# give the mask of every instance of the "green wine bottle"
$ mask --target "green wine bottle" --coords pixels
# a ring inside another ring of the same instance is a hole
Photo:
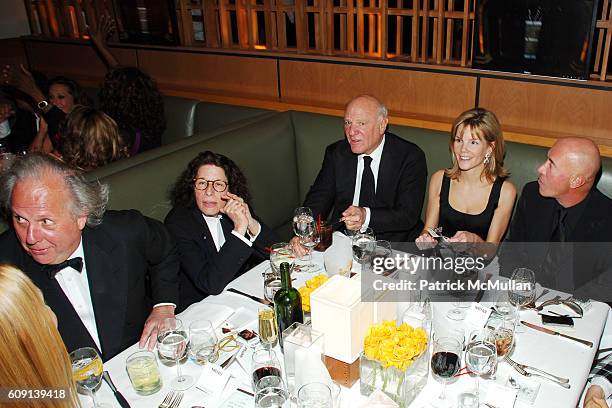
[[[276,293],[274,297],[274,306],[278,328],[278,334],[279,342],[282,349],[283,345],[282,332],[292,324],[296,322],[303,323],[303,313],[300,292],[292,287],[289,263],[285,262],[280,264],[281,283],[281,287]]]

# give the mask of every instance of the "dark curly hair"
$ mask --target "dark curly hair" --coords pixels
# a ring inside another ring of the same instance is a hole
[[[113,118],[117,123],[120,129],[133,139],[125,141],[132,147],[137,130],[141,132],[141,138],[139,151],[144,151],[161,145],[161,136],[166,128],[166,122],[162,97],[154,80],[148,75],[134,67],[122,67],[108,71],[99,94],[101,110]]]
[[[228,191],[241,197],[246,203],[250,205],[250,195],[248,190],[246,177],[235,163],[226,156],[209,151],[203,151],[190,161],[187,167],[178,178],[171,190],[169,196],[173,206],[180,206],[191,207],[196,205],[195,201],[194,180],[200,167],[204,165],[213,165],[223,169],[228,180]]]
[[[75,81],[69,78],[61,76],[57,76],[48,81],[47,88],[47,94],[49,89],[53,84],[62,85],[66,87],[69,93],[74,99],[74,105],[78,105],[91,106],[92,102],[91,98],[85,93],[79,84]]]
[[[128,151],[120,135],[115,121],[107,115],[102,112],[90,107],[76,105],[60,126],[60,140],[59,151],[64,161],[74,167],[88,171],[128,156]]]

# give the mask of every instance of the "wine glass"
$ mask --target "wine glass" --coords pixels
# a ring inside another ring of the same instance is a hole
[[[329,385],[319,382],[313,382],[302,385],[298,392],[298,408],[332,408],[332,397]]]
[[[512,349],[514,347],[515,339],[515,320],[507,319],[501,319],[495,330],[490,330],[489,332],[490,338],[495,345],[496,346],[497,360],[503,359]],[[496,370],[491,374],[494,379]]]
[[[210,320],[196,320],[191,323],[189,327],[189,349],[188,354],[189,358],[197,364],[202,365],[208,362],[215,362],[218,358],[219,352],[217,348],[218,339],[214,329]]]
[[[252,382],[254,391],[256,392],[262,389],[270,387],[277,387],[284,388],[282,378],[281,366],[274,350],[262,348],[255,350],[252,356]]]
[[[374,251],[376,243],[376,239],[374,233],[372,229],[368,227],[364,230],[359,231],[355,233],[352,237],[352,242],[353,254],[354,260],[362,264],[369,260],[371,256]]]
[[[261,343],[263,344],[265,348],[270,349],[276,344],[278,337],[278,331],[276,319],[274,310],[266,307],[259,309],[258,315],[259,329],[259,334]]]
[[[484,329],[484,330],[473,332],[470,336],[470,340],[466,348],[466,364],[469,370],[476,375],[476,383],[475,398],[477,402],[479,399],[479,378],[486,374],[492,373],[496,365],[497,359],[497,352],[495,343],[491,339],[490,330]]]
[[[317,246],[320,241],[320,231],[317,231],[315,219],[313,217],[311,209],[307,207],[299,207],[294,212],[293,225],[294,233],[300,238],[300,244],[307,248],[308,252],[308,264],[303,267],[302,271],[312,272],[318,269],[316,265],[312,263],[312,251],[315,246]]]
[[[158,328],[157,347],[159,354],[164,357],[175,361],[177,369],[177,377],[171,381],[171,386],[173,390],[186,390],[194,384],[194,380],[190,375],[181,375],[180,360],[185,354],[187,347],[187,334],[181,320],[172,317],[163,319]]]
[[[102,379],[103,369],[103,363],[99,355],[95,349],[90,347],[82,347],[70,353],[70,357],[72,368],[72,372],[73,378],[78,387],[88,392],[91,396],[94,404],[94,408],[110,408],[109,404],[101,404],[96,401],[95,392]]]
[[[531,270],[527,268],[516,268],[513,272],[509,282],[508,292],[508,296],[510,303],[518,308],[516,315],[517,315],[517,321],[520,317],[520,312],[523,308],[525,306],[534,301],[536,293],[536,286],[535,273]],[[521,332],[520,327],[516,327],[516,332]]]
[[[431,366],[433,375],[436,380],[442,383],[442,390],[435,403],[435,406],[450,406],[450,402],[446,398],[445,392],[447,383],[459,370],[461,362],[460,358],[462,350],[462,344],[457,338],[451,337],[440,337],[435,340],[434,346],[431,358]]]
[[[293,252],[292,248],[289,244],[285,242],[280,242],[272,245],[270,249],[270,261],[273,273],[276,277],[280,279],[280,264],[284,262],[289,263],[290,269],[292,271],[295,261],[295,256]]]

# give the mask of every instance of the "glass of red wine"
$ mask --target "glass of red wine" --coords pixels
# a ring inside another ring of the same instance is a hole
[[[282,374],[279,361],[274,350],[258,349],[254,351],[252,358],[252,382],[255,392],[262,389],[271,387],[284,388],[284,383],[282,379]]]
[[[436,401],[434,401],[434,406],[439,407],[444,407],[452,405],[446,398],[445,390],[447,382],[457,373],[460,368],[461,363],[462,345],[456,338],[450,337],[441,337],[435,340],[433,351],[431,358],[431,366],[433,375],[436,380],[442,383],[442,390]]]

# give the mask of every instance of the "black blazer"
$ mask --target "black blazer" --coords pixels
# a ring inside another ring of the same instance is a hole
[[[535,272],[539,283],[552,286],[557,289],[568,291],[575,291],[584,286],[594,284],[606,286],[607,282],[612,283],[612,200],[594,188],[587,197],[586,205],[576,226],[570,231],[565,243],[556,243],[555,246],[564,252],[565,265],[568,269],[559,268],[557,277],[545,276],[545,265],[550,245],[549,241],[555,227],[555,222],[557,203],[556,199],[540,196],[538,182],[530,182],[524,187],[513,218],[508,238],[503,244],[500,254],[500,262],[503,275],[510,276],[515,267],[528,267]],[[610,301],[611,292],[603,297],[591,292],[588,296],[603,300]]]
[[[412,241],[419,235],[423,227],[420,217],[425,194],[427,178],[427,169],[425,156],[422,150],[416,145],[387,132],[377,179],[376,204],[371,210],[371,217],[369,225],[374,231],[377,238],[393,242]],[[310,207],[315,215],[325,219],[333,207],[331,219],[334,223],[341,217],[341,213],[352,204],[354,194],[357,168],[357,155],[352,153],[348,141],[344,139],[330,145],[326,149],[322,167],[304,202],[304,206]]]
[[[99,338],[102,349],[102,358],[106,361],[139,340],[146,320],[156,303],[178,303],[178,276],[179,264],[176,246],[165,228],[160,222],[143,216],[135,210],[125,211],[107,211],[101,225],[83,230],[82,239],[89,285]],[[42,291],[46,302],[57,316],[59,331],[69,352],[81,347],[97,347],[68,299],[55,279],[50,279],[41,270],[41,265],[35,262],[21,247],[14,232],[11,228],[0,236],[0,261],[12,264],[24,271]]]
[[[177,206],[170,211],[165,220],[165,225],[176,240],[180,256],[180,302],[178,310],[180,312],[193,303],[197,302],[209,295],[219,294],[233,279],[268,257],[265,248],[278,241],[276,234],[260,221],[261,231],[251,248],[232,233],[234,223],[227,217],[222,217],[221,224],[224,232],[225,242],[218,253],[210,231],[199,209],[194,205],[190,207]]]

